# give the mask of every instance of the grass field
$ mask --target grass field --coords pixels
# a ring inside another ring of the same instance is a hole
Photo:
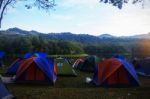
[[[150,78],[139,77],[141,82],[141,86],[140,87],[120,88],[112,88],[96,87],[95,85],[91,84],[86,84],[85,82],[85,78],[88,77],[92,77],[92,74],[90,73],[86,73],[78,71],[77,70],[78,76],[76,77],[68,77],[58,76],[57,80],[54,86],[50,85],[28,84],[8,84],[7,86],[10,91],[18,98],[16,99],[150,99]]]

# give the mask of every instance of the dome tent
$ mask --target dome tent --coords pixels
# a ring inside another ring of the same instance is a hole
[[[18,82],[27,82],[42,83],[40,82],[45,83],[50,83],[54,84],[56,80],[56,69],[55,64],[53,59],[46,58],[36,57],[32,57],[27,59],[26,59],[23,61],[21,63],[17,71],[15,81]]]
[[[63,58],[56,58],[55,61],[56,65],[57,75],[70,76],[77,76],[77,75],[72,66],[67,59]]]
[[[24,61],[26,59],[31,57],[35,55],[37,57],[46,57],[47,54],[46,53],[38,52],[34,53],[36,52],[28,52],[22,57],[24,58],[19,58],[14,61],[9,67],[7,70],[6,74],[15,75],[22,61]]]
[[[87,57],[81,65],[76,68],[80,70],[82,71],[89,72],[94,72],[96,64],[96,62],[100,60],[98,57],[93,55],[94,56],[91,56]]]
[[[128,61],[124,59],[114,58],[111,58],[107,59],[103,60],[105,61],[99,62],[98,61],[96,68],[93,78],[93,83],[97,85],[104,86],[120,86],[118,87],[127,86],[139,86],[139,81],[135,71],[133,67],[130,63],[126,62]]]

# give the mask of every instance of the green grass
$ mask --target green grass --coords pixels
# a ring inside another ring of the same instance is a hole
[[[132,87],[128,88],[111,88],[97,87],[94,85],[85,83],[85,77],[92,77],[92,74],[90,73],[86,73],[77,71],[78,75],[77,77],[68,77],[58,76],[57,80],[54,86],[49,85],[29,84],[8,84],[7,86],[12,93],[18,98],[16,99],[150,99],[150,78],[148,78],[140,77],[141,85],[140,87],[135,87],[137,88]]]
[[[76,58],[89,56],[87,55],[89,54],[77,54],[73,55],[47,55],[50,57],[55,57],[53,58],[62,57],[75,58]]]
[[[42,84],[7,84],[7,86],[11,93],[17,97],[17,99],[150,99],[150,78],[144,77],[139,77],[141,84],[141,86],[139,87],[121,88],[112,88],[96,87],[95,85],[91,84],[86,84],[85,82],[85,78],[88,77],[92,77],[93,75],[92,73],[88,73],[77,71],[76,71],[78,75],[76,76],[78,77],[59,76],[58,75],[57,80],[54,86],[50,85]],[[4,71],[5,73],[7,67],[5,68],[0,68],[0,74],[3,74],[4,76]]]

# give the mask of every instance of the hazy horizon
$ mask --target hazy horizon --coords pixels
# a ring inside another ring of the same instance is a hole
[[[124,35],[117,36],[118,35],[113,35],[110,33],[101,33],[100,35],[96,35],[85,33],[76,33],[67,31],[63,32],[42,32],[35,30],[27,30],[17,27],[12,27],[10,28],[1,30],[1,31],[5,31],[9,29],[14,29],[15,28],[20,29],[24,31],[30,31],[28,32],[33,31],[34,31],[45,34],[53,33],[57,33],[55,34],[60,33],[65,33],[78,34],[82,34],[95,36],[106,35],[104,34],[108,35],[107,34],[112,36],[119,37],[123,37]],[[129,36],[133,36],[142,35],[144,34],[135,34],[133,35],[129,35]],[[150,34],[150,32],[146,33],[145,34]],[[127,35],[124,36],[126,37],[127,36],[128,37],[128,35]]]
[[[141,34],[146,34],[150,32],[150,2],[146,3],[145,2],[144,10],[140,4],[133,5],[131,4],[126,4],[121,10],[117,8],[107,4],[99,3],[99,0],[81,0],[83,1],[77,0],[56,0],[56,5],[55,10],[51,10],[49,13],[44,12],[46,11],[41,11],[36,8],[33,8],[29,10],[22,6],[26,3],[22,2],[18,2],[15,7],[16,8],[12,8],[8,9],[7,13],[4,17],[1,30],[5,30],[9,28],[17,27],[21,29],[26,30],[28,31],[33,30],[44,33],[48,33],[53,32],[57,33],[64,32],[69,32],[77,34],[88,34],[97,36],[98,35],[104,34],[108,34],[116,36],[129,36]]]

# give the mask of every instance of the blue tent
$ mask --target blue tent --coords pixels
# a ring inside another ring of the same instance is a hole
[[[53,59],[46,58],[36,57],[33,57],[26,59],[22,62],[21,63],[17,71],[16,76],[16,82],[29,82],[42,83],[40,82],[46,83],[50,83],[54,84],[56,80],[56,66]]]
[[[110,86],[121,86],[119,87],[126,86],[139,86],[140,84],[135,70],[131,64],[125,59],[115,58],[108,58],[110,59],[105,59],[104,61],[97,63],[95,71],[93,78],[93,83],[97,84],[95,85]]]
[[[137,61],[137,65],[138,65],[136,68],[137,75],[138,74],[144,76],[150,76],[150,58],[147,58]]]
[[[7,72],[6,73],[11,75],[15,75],[17,71],[18,67],[19,69],[20,64],[23,59],[21,58],[19,58],[13,62],[7,70]]]
[[[7,70],[6,74],[15,75],[17,71],[17,70],[19,67],[22,60],[25,59],[29,58],[35,54],[32,52],[28,52],[26,53],[25,54],[23,58],[19,58],[14,61],[9,67]]]
[[[30,57],[35,55],[37,57],[47,57],[47,53],[41,52],[27,52],[24,56],[23,58],[30,58]]]
[[[35,55],[37,57],[46,58],[47,54],[42,52],[27,52],[24,56],[23,58],[19,58],[12,63],[8,69],[6,73],[8,74],[15,75],[19,67],[21,62],[25,59],[27,59]]]
[[[0,58],[4,58],[2,57],[6,54],[5,53],[4,51],[0,51]]]
[[[29,58],[34,55],[34,52],[29,52],[25,53],[25,54],[23,58]]]
[[[0,99],[12,99],[13,97],[13,96],[7,89],[3,83],[1,79],[0,80]]]
[[[2,58],[4,57],[5,53],[4,51],[0,51],[0,68],[3,64],[3,62]]]
[[[133,85],[137,86],[141,85],[140,84],[138,77],[136,73],[136,69],[135,71],[134,66],[125,59],[119,59],[119,60],[123,65],[124,67],[128,72],[130,76],[130,80],[132,84],[133,82]]]
[[[47,53],[41,52],[37,52],[34,54],[38,57],[43,57],[43,58],[47,57]]]
[[[113,58],[114,56],[114,58],[125,59],[125,57],[123,55],[119,54],[114,54]]]

